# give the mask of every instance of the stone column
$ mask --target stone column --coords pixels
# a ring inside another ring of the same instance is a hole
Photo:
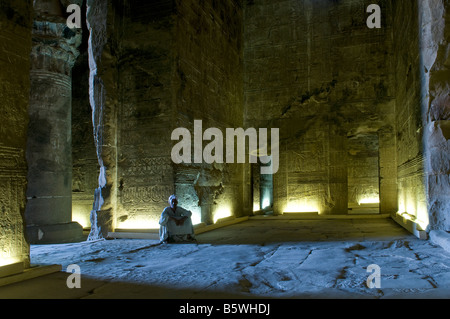
[[[328,181],[323,205],[320,211],[321,214],[328,215],[343,215],[348,214],[348,181],[347,158],[347,138],[343,134],[338,132],[338,130],[334,125],[330,125],[328,145]]]
[[[32,33],[32,46],[30,79],[31,85],[29,115],[29,129],[27,145],[28,177],[28,185],[27,194],[28,202],[25,213],[28,239],[31,244],[58,243],[82,240],[82,227],[77,223],[72,222],[72,182],[71,117],[72,86],[71,73],[72,68],[78,55],[77,47],[81,40],[81,34],[75,29],[71,30],[66,25],[64,14],[65,10],[58,0],[46,1],[42,0],[34,2],[35,16]]]
[[[251,182],[252,192],[252,203],[253,207],[257,207],[257,211],[262,209],[261,205],[260,186],[260,169],[259,165],[255,164],[251,164],[251,176],[252,184]]]
[[[281,142],[280,149],[279,169],[277,173],[273,177],[273,211],[274,215],[283,215],[284,211],[287,209],[288,205],[288,149],[286,142]]]
[[[213,186],[195,186],[195,190],[197,194],[199,200],[198,205],[200,206],[201,214],[201,222],[205,223],[205,224],[209,225],[214,223],[214,218],[213,214],[214,208],[214,204],[216,197],[217,193],[220,192],[219,187]]]
[[[273,207],[273,175],[271,174],[260,174],[259,187],[259,196],[260,208],[263,209],[270,207]],[[267,166],[269,165],[261,164],[261,166]]]

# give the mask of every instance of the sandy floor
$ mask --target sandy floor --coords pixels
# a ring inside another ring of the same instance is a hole
[[[32,264],[60,264],[65,271],[68,265],[77,264],[81,271],[81,289],[69,289],[65,283],[70,274],[63,272],[0,288],[0,298],[241,298],[450,298],[450,254],[441,248],[427,241],[422,241],[411,235],[389,219],[355,219],[351,220],[253,220],[198,235],[198,244],[179,244],[157,245],[157,241],[145,240],[104,240],[95,242],[31,247]],[[372,264],[379,265],[381,272],[380,288],[369,289],[366,284],[370,274],[366,269]]]

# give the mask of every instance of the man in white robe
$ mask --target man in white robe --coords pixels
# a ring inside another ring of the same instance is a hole
[[[170,207],[166,207],[163,211],[161,215],[159,223],[160,225],[160,229],[159,234],[161,243],[176,242],[191,241],[195,241],[194,231],[191,218],[192,212],[178,206],[178,201],[175,195],[171,195],[169,198]]]

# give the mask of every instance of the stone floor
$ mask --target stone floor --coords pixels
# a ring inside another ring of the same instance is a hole
[[[408,233],[389,218],[369,219],[322,220],[264,219],[259,218],[198,235],[198,244],[180,244],[158,245],[157,241],[120,239],[57,245],[31,246],[32,264],[60,264],[65,271],[68,265],[75,264],[81,268],[81,288],[69,289],[66,284],[69,273],[60,272],[0,288],[0,298],[104,299],[115,298],[167,298],[171,299],[222,298],[357,298],[431,298],[446,299],[450,297],[450,253],[428,241],[420,240]],[[367,285],[368,267],[375,264],[380,267],[380,288],[369,289]]]

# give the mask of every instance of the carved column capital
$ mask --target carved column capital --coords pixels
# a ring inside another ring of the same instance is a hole
[[[70,76],[72,68],[79,54],[78,48],[82,40],[82,34],[81,29],[70,29],[66,24],[66,19],[65,4],[57,0],[36,0],[34,3],[35,16],[33,21],[31,63],[33,69],[41,69]]]
[[[52,72],[64,74],[70,76],[72,67],[74,66],[76,60],[79,55],[78,47],[81,42],[81,31],[69,29],[65,24],[46,21],[39,21],[35,20],[33,24],[31,62],[33,69],[44,69]]]

